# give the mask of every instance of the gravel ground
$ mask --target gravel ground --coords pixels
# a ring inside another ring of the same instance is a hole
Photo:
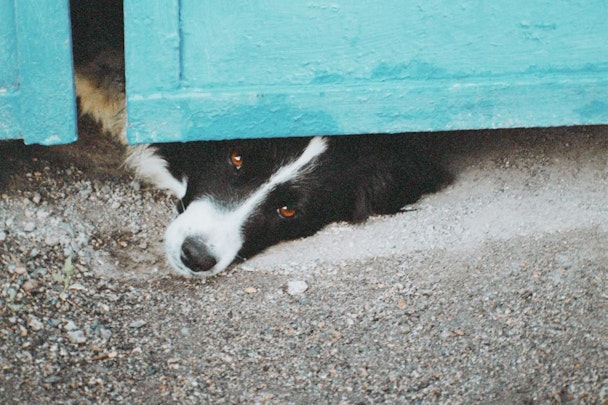
[[[364,225],[333,224],[311,238],[282,244],[216,277],[204,280],[177,278],[168,270],[162,252],[162,235],[172,210],[169,196],[136,183],[120,169],[120,150],[96,135],[95,127],[86,121],[80,131],[89,135],[74,145],[47,148],[0,141],[0,368],[0,402],[5,403],[313,403],[608,403],[608,127],[591,127],[448,133],[430,136],[456,175],[455,183],[397,216],[373,218]]]

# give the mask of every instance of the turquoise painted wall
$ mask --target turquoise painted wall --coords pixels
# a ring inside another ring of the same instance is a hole
[[[76,112],[72,66],[68,0],[0,0],[0,139],[24,139],[26,143],[54,144],[73,142],[76,138]]]
[[[452,2],[401,0],[358,1],[202,0],[125,0],[125,18],[129,135],[132,142],[334,134],[544,126],[608,123],[608,0],[532,1],[515,0],[489,2],[478,0]],[[24,138],[27,143],[65,143],[76,139],[76,116],[69,35],[68,0],[0,0],[0,139]]]
[[[212,1],[194,0],[125,0],[125,19],[129,136],[133,142],[334,134],[544,126],[608,123],[608,0],[534,1],[445,1],[381,0],[374,2],[332,0],[302,1],[262,0]]]

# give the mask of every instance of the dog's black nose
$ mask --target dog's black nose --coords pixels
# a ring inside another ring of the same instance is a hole
[[[206,244],[199,238],[195,237],[187,237],[182,244],[181,253],[181,259],[184,265],[194,272],[204,272],[209,270],[217,264],[217,260],[209,251]]]

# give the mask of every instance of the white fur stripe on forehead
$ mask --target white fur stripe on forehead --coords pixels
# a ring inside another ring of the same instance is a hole
[[[294,179],[295,179],[304,167],[315,160],[319,156],[327,150],[327,143],[325,139],[321,137],[313,137],[307,147],[300,157],[295,161],[283,167],[273,174],[268,184],[278,185]]]
[[[237,210],[241,215],[246,216],[261,203],[271,191],[279,185],[296,179],[303,173],[306,166],[313,162],[319,156],[327,150],[327,143],[325,139],[321,137],[313,137],[303,152],[298,159],[282,167],[273,174],[270,179],[243,203]]]
[[[180,200],[185,195],[187,188],[187,179],[183,178],[181,181],[173,176],[168,169],[168,162],[158,155],[156,148],[148,145],[138,145],[130,149],[129,155],[124,163],[135,171],[136,176],[140,177],[151,183],[156,187],[160,189],[167,189],[174,193]]]

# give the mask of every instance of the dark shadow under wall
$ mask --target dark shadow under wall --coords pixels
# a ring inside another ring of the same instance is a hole
[[[76,65],[88,62],[92,60],[103,51],[109,48],[122,51],[124,48],[123,0],[70,0],[73,45],[74,61]]]

